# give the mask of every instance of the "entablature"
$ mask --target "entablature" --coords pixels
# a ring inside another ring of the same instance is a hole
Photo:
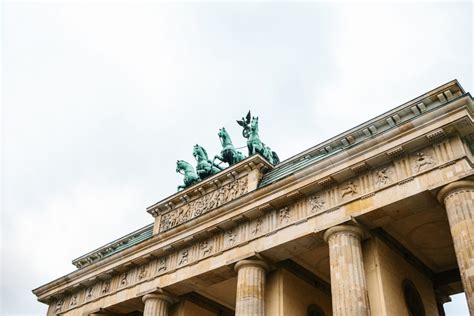
[[[102,260],[35,290],[36,294],[44,301],[54,300],[61,296],[65,296],[100,280],[104,280],[150,261],[154,261],[173,253],[182,253],[183,249],[199,243],[216,234],[225,234],[240,225],[253,225],[252,231],[257,232],[262,229],[257,219],[272,211],[285,224],[292,217],[285,207],[298,200],[307,201],[307,208],[312,210],[313,216],[344,211],[345,205],[372,196],[379,190],[396,185],[401,185],[437,168],[443,168],[453,164],[462,159],[472,165],[472,161],[462,143],[461,138],[474,132],[473,123],[472,99],[467,95],[451,102],[437,112],[432,112],[429,117],[422,116],[395,130],[372,139],[365,144],[357,146],[314,164],[279,181],[257,189],[256,182],[253,191],[243,195],[223,206],[201,216],[166,230],[130,248]],[[262,170],[263,166],[255,169],[243,167],[248,170],[231,177],[224,173],[208,180],[212,182],[224,176],[220,186],[236,181],[253,170]],[[437,144],[441,144],[446,140],[450,140],[451,150],[449,155],[442,148],[436,149]],[[180,194],[157,204],[164,205],[176,197],[184,206],[186,201],[177,197],[187,193],[183,190]],[[383,169],[387,163],[392,164],[394,174],[386,173]],[[164,215],[177,207],[166,210],[158,210],[155,216]],[[218,185],[213,188],[207,183],[208,187],[204,194],[218,190]],[[445,179],[441,179],[429,190],[444,184]],[[189,258],[185,264],[191,264],[192,253],[188,253]],[[318,195],[324,188],[326,197]],[[418,149],[430,147],[429,152]],[[351,179],[364,176],[355,182]],[[352,211],[351,216],[356,216],[357,212]],[[187,201],[197,200],[200,196],[196,197]],[[256,156],[248,159],[262,159]],[[187,190],[196,190],[195,186]]]

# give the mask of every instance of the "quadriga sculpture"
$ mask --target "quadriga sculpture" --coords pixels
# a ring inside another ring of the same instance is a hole
[[[251,117],[250,110],[246,117],[239,121],[238,119],[237,123],[244,128],[243,131],[243,135],[247,140],[248,155],[250,156],[258,153],[264,157],[269,162],[274,165],[278,164],[280,161],[278,155],[262,142],[259,137],[259,132],[258,117]]]
[[[193,155],[197,161],[196,171],[198,176],[202,180],[217,173],[223,169],[209,160],[208,155],[205,149],[201,146],[196,144],[193,150]]]
[[[246,158],[240,151],[236,150],[230,138],[230,137],[225,128],[221,128],[218,133],[219,138],[222,146],[221,154],[214,157],[214,162],[216,159],[229,164],[230,167]]]
[[[201,180],[195,171],[194,167],[190,164],[187,162],[183,160],[177,160],[176,167],[176,172],[184,175],[183,184],[178,186],[177,189],[179,191],[183,189],[201,181]]]

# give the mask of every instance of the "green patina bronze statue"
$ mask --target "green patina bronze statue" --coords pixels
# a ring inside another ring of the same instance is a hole
[[[222,162],[227,163],[231,166],[245,159],[245,156],[241,152],[236,150],[230,138],[230,137],[225,128],[221,128],[223,129],[219,129],[218,135],[222,146],[221,154],[214,157],[214,161],[217,159]]]
[[[184,184],[177,187],[178,192],[179,191],[183,189],[201,181],[193,166],[187,162],[183,160],[177,160],[176,167],[176,172],[184,175],[184,181],[183,179]]]
[[[235,148],[225,128],[221,128],[218,134],[222,147],[220,155],[216,155],[213,161],[209,160],[207,152],[203,147],[196,144],[193,149],[193,155],[197,162],[196,170],[187,162],[183,160],[177,160],[176,172],[180,173],[184,175],[183,184],[178,186],[178,191],[186,188],[202,180],[219,172],[224,169],[214,162],[216,159],[231,166],[245,159],[245,156]],[[258,117],[251,117],[250,110],[245,117],[236,122],[243,127],[243,135],[247,140],[247,147],[249,156],[259,153],[269,162],[275,166],[280,161],[278,155],[262,142],[259,137],[259,132]]]
[[[243,135],[247,140],[248,155],[250,156],[258,153],[264,157],[267,161],[274,165],[278,164],[280,160],[277,154],[273,151],[260,140],[259,136],[258,117],[251,117],[250,110],[246,117],[242,118],[242,120],[238,120],[237,123],[244,128],[243,131]]]
[[[216,164],[209,160],[208,155],[206,151],[203,147],[196,144],[193,150],[193,156],[196,158],[197,162],[196,170],[199,177],[202,180],[219,172],[224,169]]]

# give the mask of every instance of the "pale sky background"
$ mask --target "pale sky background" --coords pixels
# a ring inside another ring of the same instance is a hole
[[[285,159],[457,77],[465,90],[473,92],[473,8],[471,3],[363,4],[291,3],[198,3],[164,4],[140,3],[24,3],[4,2],[2,19],[2,135],[2,196],[1,315],[45,315],[46,305],[37,302],[31,290],[74,270],[71,260],[153,221],[145,208],[175,192],[182,178],[174,172],[176,159],[192,160],[192,146],[199,142],[213,155],[221,150],[217,130],[225,125],[237,147],[246,144],[235,121],[249,110],[260,117],[261,138]],[[449,316],[468,314],[463,293],[445,306]]]

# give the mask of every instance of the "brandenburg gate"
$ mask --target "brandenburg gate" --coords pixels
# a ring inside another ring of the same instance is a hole
[[[259,118],[248,115],[237,121],[247,142],[248,154],[235,149],[225,128],[218,130],[223,152],[210,158],[205,149],[197,144],[193,149],[196,165],[178,159],[177,170],[185,179],[176,193],[148,207],[151,224],[73,260],[75,271],[33,290],[39,301],[49,305],[47,315],[106,315],[185,316],[230,315],[243,316],[306,315],[310,316],[335,315],[444,315],[443,305],[453,294],[465,292],[471,315],[474,315],[474,150],[473,98],[455,81],[451,81],[367,122],[281,162],[276,152],[262,142],[258,133]],[[270,125],[269,118],[262,118],[261,123]]]

